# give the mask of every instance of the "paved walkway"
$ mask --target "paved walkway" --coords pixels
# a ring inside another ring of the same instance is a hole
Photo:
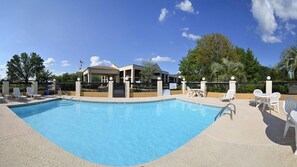
[[[297,166],[297,157],[292,153],[296,150],[295,145],[294,130],[290,129],[286,138],[282,138],[285,122],[285,116],[282,111],[279,113],[273,112],[270,115],[269,110],[264,112],[250,104],[252,100],[234,100],[233,102],[237,108],[237,112],[233,120],[227,115],[220,118],[204,131],[193,139],[178,149],[159,159],[149,163],[138,166],[166,166],[170,167],[179,166],[188,166],[192,167],[201,166],[285,166],[293,167]],[[0,103],[0,166],[84,166],[102,166],[81,159],[65,151],[49,141],[32,129],[9,109],[6,104]],[[190,98],[183,95],[177,95],[166,97],[119,99],[98,98],[88,97],[82,97],[76,100],[99,101],[114,102],[115,100],[120,102],[129,101],[146,101],[166,99],[173,97],[203,104],[222,106],[226,105],[226,102],[221,102],[216,98]],[[12,101],[7,104],[19,104],[53,100],[49,97],[41,100],[33,100],[22,102]]]

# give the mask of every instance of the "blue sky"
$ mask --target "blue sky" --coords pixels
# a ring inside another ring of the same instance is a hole
[[[153,59],[165,70],[175,74],[178,70],[178,64],[182,57],[187,55],[188,50],[195,47],[197,39],[204,35],[212,33],[221,33],[227,36],[233,44],[245,49],[250,47],[262,65],[273,66],[280,60],[280,55],[285,48],[297,43],[296,33],[297,17],[297,1],[289,0],[226,0],[222,1],[214,0],[177,0],[173,1],[167,0],[110,0],[106,1],[96,0],[6,0],[0,0],[0,11],[0,78],[5,77],[5,66],[14,54],[37,52],[45,61],[45,66],[55,74],[60,74],[64,72],[77,72],[80,59],[84,62],[83,68],[93,65],[109,65],[113,63],[119,66],[123,66],[131,64],[141,64],[141,60]]]

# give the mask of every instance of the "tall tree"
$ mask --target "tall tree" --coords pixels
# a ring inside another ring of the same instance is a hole
[[[156,71],[155,63],[154,62],[150,60],[151,61],[143,61],[142,63],[143,67],[140,73],[140,74],[142,77],[143,82],[146,82],[151,83],[151,80],[154,75],[154,74]]]
[[[259,69],[260,71],[260,66],[261,66],[259,62],[254,56],[253,52],[248,48],[246,52],[243,53],[245,54],[240,54],[241,56],[240,61],[244,66],[245,70],[244,70],[246,74],[246,79],[249,81],[258,81],[260,78]]]
[[[27,82],[29,82],[28,81],[30,77],[34,77],[39,73],[45,68],[43,64],[44,60],[37,54],[33,52],[29,55],[26,53],[21,53],[21,55],[14,55],[12,59],[11,60],[7,62],[7,75],[10,80],[16,81],[21,80]]]
[[[213,62],[222,63],[222,58],[226,58],[231,61],[238,62],[240,57],[239,56],[236,52],[234,47],[231,42],[228,38],[221,34],[215,33],[216,34],[211,34],[203,36],[202,38],[197,41],[197,45],[194,49],[189,51],[187,56],[183,58],[180,62],[180,66],[179,70],[181,71],[181,74],[185,76],[187,80],[193,80],[198,79],[207,76],[207,77],[211,76],[211,73],[210,66]]]
[[[36,78],[36,80],[43,83],[47,82],[49,82],[47,81],[51,79],[53,75],[51,74],[53,73],[46,69],[43,69],[41,72],[37,73]]]
[[[235,78],[239,81],[245,81],[246,79],[246,77],[244,71],[244,65],[239,62],[237,62],[229,61],[228,59],[224,58],[222,59],[222,63],[219,63],[215,62],[211,64],[211,67],[212,75],[216,81],[229,81],[231,77],[231,76],[235,76]]]
[[[185,76],[188,81],[196,81],[201,80],[202,76],[201,71],[202,68],[199,68],[197,60],[195,54],[196,56],[195,51],[189,50],[188,53],[187,57],[183,57],[179,64],[179,70],[183,76]]]
[[[75,73],[69,74],[70,73],[65,73],[59,76],[54,75],[52,78],[56,79],[57,82],[75,82],[79,76],[77,76],[79,75]]]
[[[285,49],[281,56],[281,61],[278,63],[278,67],[280,71],[284,71],[287,72],[291,79],[297,80],[297,46],[292,46],[286,49]]]

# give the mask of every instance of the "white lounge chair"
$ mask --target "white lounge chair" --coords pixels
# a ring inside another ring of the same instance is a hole
[[[226,100],[230,101],[234,99],[235,97],[235,90],[229,89],[226,94],[222,95],[220,99],[222,101],[226,101]]]
[[[21,99],[19,98],[23,99],[27,97],[27,96],[22,95],[22,93],[20,93],[20,89],[18,88],[13,88],[13,92],[12,95],[18,99]]]
[[[32,97],[33,98],[39,98],[42,96],[39,94],[34,93],[31,87],[26,87],[27,95],[28,96]]]
[[[279,109],[279,100],[281,96],[282,95],[278,92],[275,92],[271,94],[269,100],[269,101],[268,105],[269,103],[270,112],[271,112],[272,107],[274,111],[275,110],[274,106],[277,106],[277,112],[281,111]]]
[[[171,95],[171,93],[170,89],[164,89],[162,93],[163,96],[165,96],[168,95],[166,96]]]
[[[255,89],[253,92],[253,93],[255,97],[255,104],[257,105],[255,105],[256,107],[259,103],[260,105],[261,99],[258,97],[263,94],[262,90],[258,89]]]

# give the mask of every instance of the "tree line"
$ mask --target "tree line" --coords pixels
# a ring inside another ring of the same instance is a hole
[[[236,80],[242,82],[257,82],[266,80],[266,76],[271,76],[273,80],[282,81],[296,80],[297,68],[297,47],[294,45],[284,50],[281,56],[280,62],[275,67],[268,67],[261,65],[250,48],[246,50],[237,46],[234,46],[226,36],[215,32],[214,34],[204,35],[201,39],[197,40],[196,47],[193,49],[189,50],[187,56],[183,57],[179,64],[179,70],[184,77],[189,81],[200,81],[203,76],[209,81],[216,81],[221,82],[230,80],[231,76],[235,76]]]
[[[236,80],[240,82],[257,82],[266,80],[266,76],[271,76],[274,81],[288,81],[297,79],[297,45],[293,45],[285,49],[280,56],[280,61],[273,67],[268,67],[261,65],[250,48],[246,50],[237,46],[234,46],[230,40],[225,36],[218,33],[211,34],[205,35],[200,39],[198,40],[195,48],[188,51],[188,54],[180,60],[179,67],[180,75],[184,76],[189,81],[200,81],[204,77],[209,81],[215,81],[220,82],[229,80],[231,76],[235,76]],[[44,61],[37,53],[33,52],[29,54],[24,53],[14,55],[11,60],[7,62],[7,76],[10,81],[21,81],[28,82],[30,78],[33,78],[40,82],[47,82],[54,78],[59,82],[68,82],[75,81],[79,77],[77,73],[71,74],[67,73],[57,76],[44,67]],[[144,82],[150,82],[153,75],[156,70],[153,61],[142,62],[144,68],[141,72],[141,77]],[[94,81],[100,81],[99,77],[97,78],[93,78]]]

